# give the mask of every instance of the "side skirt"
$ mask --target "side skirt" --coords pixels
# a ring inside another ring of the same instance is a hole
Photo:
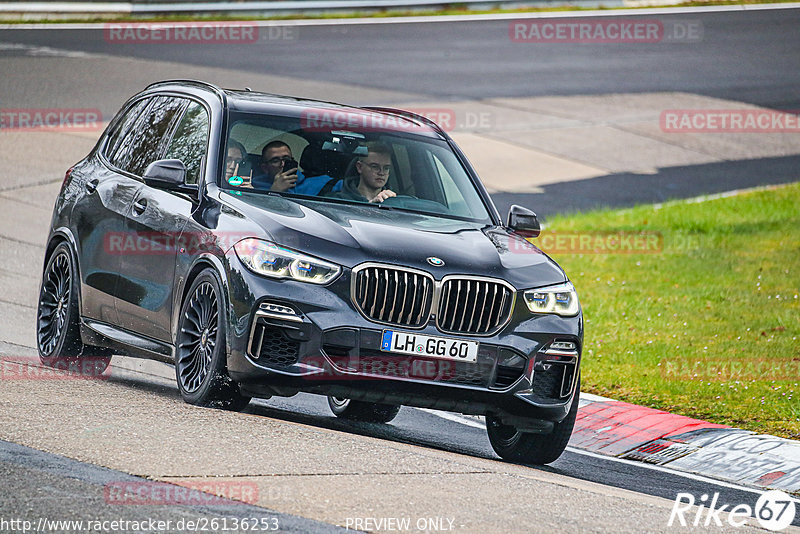
[[[82,339],[85,344],[108,348],[117,353],[132,357],[157,360],[174,365],[174,347],[169,344],[139,335],[109,324],[90,319],[81,318],[80,329]]]

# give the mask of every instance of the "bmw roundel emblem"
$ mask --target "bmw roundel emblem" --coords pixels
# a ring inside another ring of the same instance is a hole
[[[436,257],[429,257],[428,256],[427,261],[430,265],[440,267],[438,266],[443,266],[445,262],[441,259]]]

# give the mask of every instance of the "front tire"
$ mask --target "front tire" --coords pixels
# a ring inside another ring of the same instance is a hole
[[[96,377],[102,374],[110,364],[111,356],[107,349],[84,345],[80,336],[77,269],[71,250],[66,242],[62,242],[53,250],[46,264],[41,284],[37,312],[37,347],[40,361],[46,366]]]
[[[328,404],[332,411],[337,417],[345,419],[369,422],[382,423],[387,423],[393,420],[400,410],[401,406],[365,402],[328,396]]]
[[[520,432],[513,426],[504,424],[498,417],[486,415],[486,427],[490,442],[496,453],[505,460],[512,462],[542,465],[550,463],[559,458],[567,446],[575,424],[579,403],[579,386],[579,382],[567,417],[561,422],[554,425],[553,433],[547,434],[536,434]]]
[[[197,276],[190,287],[185,301],[182,306],[176,340],[176,359],[175,366],[177,383],[183,400],[190,404],[206,407],[220,408],[235,411],[242,411],[249,403],[251,398],[241,394],[238,384],[228,376],[226,362],[226,336],[221,286],[212,270],[205,270]]]

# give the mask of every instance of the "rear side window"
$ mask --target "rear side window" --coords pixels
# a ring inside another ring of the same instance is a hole
[[[208,143],[209,119],[206,109],[199,103],[191,102],[187,108],[177,128],[164,157],[168,159],[180,159],[186,167],[186,183],[193,184],[198,183],[201,174]]]
[[[135,175],[142,176],[148,165],[154,161],[158,160],[163,152],[165,140],[171,131],[171,127],[186,103],[186,99],[164,96],[155,98],[129,131],[124,135],[117,150],[113,155],[111,161],[116,167]]]
[[[150,103],[150,99],[142,99],[137,102],[130,108],[122,119],[117,125],[115,131],[111,134],[105,147],[104,153],[108,159],[117,151],[123,138],[124,138],[147,105]]]

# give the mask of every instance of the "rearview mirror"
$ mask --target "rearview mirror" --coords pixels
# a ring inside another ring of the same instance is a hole
[[[332,131],[330,139],[325,141],[322,145],[322,151],[330,151],[348,154],[353,154],[359,156],[368,156],[368,151],[367,147],[361,144],[365,139],[364,135],[358,133],[346,131]]]
[[[536,214],[532,211],[518,205],[512,205],[508,211],[507,227],[512,230],[520,233],[528,237],[537,237],[541,231],[541,227]]]
[[[165,159],[155,161],[148,165],[143,177],[146,184],[155,187],[170,189],[179,189],[184,185],[186,174],[186,168],[182,161],[177,159]]]

